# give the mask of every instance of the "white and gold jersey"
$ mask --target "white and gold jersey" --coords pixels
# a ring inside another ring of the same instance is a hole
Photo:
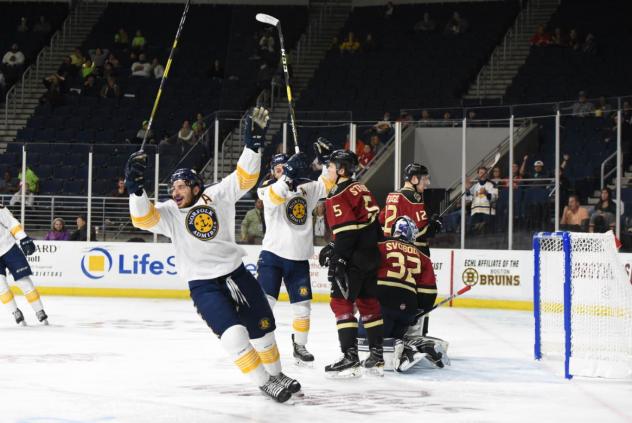
[[[174,245],[176,252],[176,265],[179,275],[186,281],[211,279],[231,273],[242,264],[242,259],[246,254],[245,250],[236,244],[234,235],[235,219],[235,203],[249,190],[255,186],[259,176],[261,161],[261,155],[245,148],[237,164],[237,169],[219,183],[205,189],[203,194],[193,206],[180,209],[172,199],[154,206],[145,193],[140,196],[130,195],[130,212],[133,225],[138,228],[169,237]]]
[[[16,244],[16,240],[21,240],[27,236],[19,222],[6,207],[0,205],[0,256],[3,255],[12,248]]]

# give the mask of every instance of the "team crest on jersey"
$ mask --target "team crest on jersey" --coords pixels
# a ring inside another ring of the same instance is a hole
[[[264,330],[269,329],[271,325],[270,320],[271,319],[266,318],[262,318],[261,320],[260,318],[259,325],[260,329]]]
[[[189,232],[191,234],[198,239],[205,241],[212,240],[217,235],[219,228],[217,214],[212,207],[205,205],[200,205],[192,208],[186,216],[186,225]]]
[[[296,196],[291,199],[287,202],[286,209],[286,214],[291,223],[298,225],[304,225],[307,220],[307,203],[305,199],[300,196]]]
[[[302,297],[307,297],[309,295],[309,291],[307,287],[303,286],[302,285],[299,289],[299,295]]]

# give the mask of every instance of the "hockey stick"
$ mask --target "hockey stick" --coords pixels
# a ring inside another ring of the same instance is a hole
[[[418,319],[427,315],[434,310],[443,305],[453,300],[457,297],[469,291],[473,287],[468,285],[458,291],[454,294],[450,296],[435,304],[432,308],[427,311],[421,312],[415,315],[415,321],[419,320]]]
[[[256,20],[263,23],[273,26],[277,28],[280,44],[282,66],[284,74],[287,95],[289,112],[290,112],[290,124],[293,136],[295,153],[300,153],[297,134],[295,114],[288,70],[286,54],[284,44],[284,38],[282,32],[280,20],[267,14],[260,13],[256,15]]]
[[[455,205],[458,204],[459,200],[465,195],[466,190],[464,189],[446,208],[438,217],[442,217],[449,210]],[[500,159],[501,155],[500,152],[497,152],[494,158],[494,162],[488,167],[487,168],[487,173],[489,173],[493,167],[497,164]]]
[[[170,70],[174,54],[176,48],[189,10],[190,0],[187,0],[175,37],[160,83],[158,90],[150,116],[147,129],[144,134],[140,149],[139,151],[143,151],[147,138],[152,126],[153,120],[155,116],[165,82],[168,77],[169,70]]]

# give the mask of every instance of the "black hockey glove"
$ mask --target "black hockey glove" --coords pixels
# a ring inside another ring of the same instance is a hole
[[[442,231],[443,227],[440,216],[437,214],[433,214],[429,221],[428,226],[429,224],[428,232],[427,236],[432,237],[437,233],[438,233]]]
[[[20,246],[25,255],[25,256],[29,256],[33,254],[36,250],[36,249],[35,245],[33,241],[30,237],[27,236],[21,240],[20,241]]]
[[[314,151],[318,159],[319,163],[323,165],[327,163],[332,150],[333,150],[333,146],[331,142],[325,138],[319,137],[313,145]]]
[[[145,178],[144,174],[146,169],[147,157],[143,151],[139,151],[130,155],[125,167],[125,185],[129,193],[133,193],[139,196],[142,194],[144,188]]]
[[[300,152],[291,156],[285,164],[283,164],[283,172],[287,177],[293,181],[303,177],[306,173],[309,167],[308,161],[307,157],[305,153]]]
[[[248,115],[245,120],[244,139],[246,147],[257,153],[258,153],[263,144],[267,130],[269,118],[269,111],[262,107],[255,107]]]
[[[344,298],[347,299],[349,298],[349,280],[347,272],[347,262],[344,258],[338,257],[332,257],[330,260],[328,278],[332,284],[336,284]]]
[[[334,253],[334,242],[330,242],[322,248],[319,254],[319,262],[320,266],[324,267],[328,267],[330,262],[330,260]]]

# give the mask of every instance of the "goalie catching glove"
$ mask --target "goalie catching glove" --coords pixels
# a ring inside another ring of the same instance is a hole
[[[262,107],[255,107],[248,115],[245,120],[245,124],[244,139],[246,147],[257,153],[258,153],[263,144],[266,132],[267,132],[269,117],[269,111]]]
[[[146,169],[147,157],[145,153],[141,150],[130,155],[125,167],[125,185],[129,193],[133,193],[139,196],[142,195],[144,188],[145,178],[144,174]]]

